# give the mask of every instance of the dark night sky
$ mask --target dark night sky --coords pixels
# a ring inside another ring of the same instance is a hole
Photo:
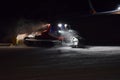
[[[31,19],[34,19],[39,18],[37,19],[44,18],[49,19],[53,18],[62,17],[71,16],[71,15],[73,16],[78,15],[89,14],[90,10],[89,3],[88,5],[88,0],[81,0],[75,1],[71,0],[67,1],[63,0],[65,1],[59,0],[41,0],[37,1],[39,0],[34,1],[36,0],[24,1],[20,0],[12,1],[5,1],[5,0],[0,2],[0,17],[3,18],[11,18],[15,17],[16,18],[23,17]],[[118,3],[119,2],[120,2],[119,0],[91,0],[91,3],[92,1],[94,7],[97,11],[101,11],[110,10],[114,9]]]
[[[54,0],[42,0],[38,1],[14,1],[10,2],[12,1],[6,2],[7,1],[2,2],[0,7],[1,13],[1,17],[11,17],[9,18],[14,17],[19,17],[34,18],[47,18],[58,17],[64,15],[62,16],[66,15],[79,14],[85,13],[87,12],[89,8],[88,9],[88,5],[87,1],[83,1],[81,2],[77,1],[73,2],[75,1],[70,1]]]

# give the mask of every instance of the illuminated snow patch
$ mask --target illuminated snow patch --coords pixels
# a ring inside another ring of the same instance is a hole
[[[18,40],[22,40],[28,35],[26,34],[18,34],[16,38]]]
[[[97,46],[95,47],[91,47],[90,46],[89,51],[107,51],[116,50],[120,50],[120,49],[119,45],[118,47],[112,46]]]
[[[88,51],[86,52],[90,51],[94,52],[95,50],[95,52],[104,51],[120,51],[120,47],[118,46],[95,46],[93,47],[91,46],[87,48],[78,48],[64,47],[60,47],[55,49],[66,51],[66,50],[71,51]]]

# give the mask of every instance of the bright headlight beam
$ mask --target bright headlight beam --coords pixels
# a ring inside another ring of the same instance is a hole
[[[69,25],[65,24],[63,25],[66,27]]]
[[[62,24],[60,23],[59,22],[58,27],[62,27]]]
[[[117,8],[117,10],[120,10],[120,4]]]

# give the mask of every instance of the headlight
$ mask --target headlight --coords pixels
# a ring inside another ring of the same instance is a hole
[[[60,23],[59,22],[58,27],[62,27],[62,24]]]

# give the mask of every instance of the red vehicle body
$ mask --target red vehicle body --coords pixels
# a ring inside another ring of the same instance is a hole
[[[78,47],[80,46],[80,42],[82,39],[78,34],[77,32],[67,27],[67,24],[65,27],[65,23],[63,26],[63,24],[56,26],[51,26],[50,24],[46,24],[48,25],[42,30],[39,30],[33,33],[32,33],[26,37],[25,36],[24,43],[28,46],[38,46],[42,47],[44,46],[51,47],[55,45],[59,45],[58,44],[63,46],[63,45],[65,46]]]

